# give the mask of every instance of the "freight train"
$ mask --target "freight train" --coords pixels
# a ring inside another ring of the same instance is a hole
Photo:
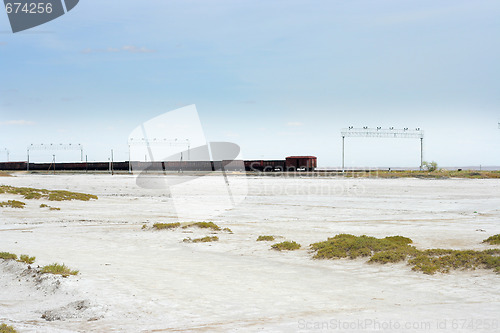
[[[111,169],[115,171],[141,170],[164,171],[215,171],[224,169],[226,171],[252,171],[256,172],[301,171],[313,171],[317,166],[317,158],[314,156],[290,156],[283,160],[255,160],[213,161],[175,161],[153,162],[140,162],[136,161],[114,162],[112,164],[108,162],[87,162],[55,163],[29,163],[29,168],[27,162],[0,162],[0,170],[11,171],[21,171],[25,170],[34,171],[46,171],[50,170],[61,171],[106,171]]]

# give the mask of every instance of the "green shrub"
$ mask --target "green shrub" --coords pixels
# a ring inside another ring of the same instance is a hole
[[[35,261],[36,257],[31,257],[27,255],[20,255],[20,257],[19,261],[22,262],[29,264],[33,264]]]
[[[374,253],[385,251],[392,251],[396,250],[409,253],[415,251],[414,247],[407,245],[408,243],[412,243],[412,240],[408,238],[400,236],[392,236],[381,239],[364,235],[358,237],[350,234],[340,234],[326,240],[328,241],[311,244],[311,249],[317,253],[314,256],[315,259],[324,259],[347,258],[354,259],[360,257],[365,257],[370,256]]]
[[[288,251],[300,249],[301,245],[299,244],[294,241],[284,241],[284,242],[273,244],[271,247],[272,249],[280,251]]]
[[[18,255],[7,252],[0,252],[0,259],[10,260],[13,259],[11,260],[16,260]]]
[[[274,241],[275,239],[275,237],[271,235],[260,235],[257,239],[257,241]]]
[[[407,253],[400,251],[396,250],[394,251],[385,251],[379,252],[374,254],[368,262],[371,263],[379,263],[383,264],[390,263],[396,263],[402,261],[404,261],[407,257]]]
[[[423,164],[424,169],[425,169],[430,172],[433,172],[437,170],[438,166],[437,162],[433,161],[432,162],[428,162],[424,161]]]
[[[49,206],[45,204],[41,204],[40,207],[41,208],[48,208]]]
[[[488,243],[492,245],[500,245],[500,234],[496,234],[484,240],[483,243]]]
[[[14,200],[7,200],[9,201],[0,202],[0,207],[5,207],[18,208],[22,209],[23,207],[24,209],[25,203],[20,201]]]
[[[174,229],[179,227],[182,225],[178,222],[174,223],[155,223],[152,227],[158,230],[167,229]],[[144,225],[143,228],[144,229],[146,225]]]
[[[59,264],[56,263],[42,267],[41,272],[42,273],[47,273],[52,274],[61,275],[64,277],[66,277],[70,275],[76,275],[80,272],[77,270],[72,270],[69,268],[64,264]]]
[[[4,324],[0,324],[0,333],[17,333],[18,331],[16,330],[11,326]]]
[[[181,228],[185,229],[191,227],[196,227],[204,229],[206,228],[211,229],[215,231],[220,231],[221,229],[219,226],[212,222],[195,222],[197,223],[192,223],[184,226]]]
[[[232,230],[229,228],[223,228],[222,231],[230,233],[232,233]]]

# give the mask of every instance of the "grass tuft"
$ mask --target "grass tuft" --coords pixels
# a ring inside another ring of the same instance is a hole
[[[184,226],[181,228],[185,229],[189,227],[196,227],[204,229],[206,228],[211,229],[215,231],[220,231],[221,229],[219,226],[212,222],[195,222],[197,223],[192,223]]]
[[[49,206],[45,204],[41,204],[40,207],[41,208],[49,208],[49,210],[54,211],[60,211],[60,208],[54,207]]]
[[[492,245],[500,245],[500,234],[496,234],[484,240],[483,243],[488,243]]]
[[[167,229],[174,229],[179,227],[182,225],[178,222],[174,223],[155,223],[153,226],[153,228],[158,230]],[[145,226],[147,225],[143,225],[143,229],[147,228]]]
[[[259,237],[258,235],[257,241],[274,241],[275,239],[275,237],[271,235],[260,235]]]
[[[9,201],[0,202],[0,207],[5,207],[18,208],[23,209],[26,204],[23,202],[15,200],[7,200]]]
[[[5,193],[18,195],[22,195],[26,199],[46,199],[50,201],[66,201],[73,200],[88,201],[92,199],[96,200],[99,198],[95,195],[59,190],[52,190],[40,189],[21,187],[20,188],[6,185],[0,185],[0,194]]]
[[[194,239],[188,238],[184,239],[183,242],[201,243],[212,242],[218,241],[220,239],[216,236],[206,236],[206,237]]]
[[[9,325],[4,324],[0,324],[0,333],[17,333],[18,331],[14,329],[15,328]]]
[[[7,252],[0,252],[0,259],[11,260],[16,260],[17,258],[17,256],[18,255]]]
[[[52,274],[61,275],[64,277],[66,277],[70,275],[76,275],[80,272],[77,270],[72,270],[64,264],[59,264],[56,263],[42,267],[41,272],[42,273],[47,273]]]
[[[301,245],[297,243],[294,241],[284,241],[284,242],[273,244],[271,247],[272,249],[280,251],[290,251],[300,249]]]
[[[17,261],[22,262],[23,262],[27,264],[33,264],[35,262],[36,258],[35,256],[31,257],[27,255],[20,255],[20,259]]]

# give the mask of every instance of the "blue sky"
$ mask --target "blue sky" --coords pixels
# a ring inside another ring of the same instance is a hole
[[[139,124],[162,113],[196,103],[208,141],[234,141],[241,146],[245,158],[280,159],[288,155],[316,155],[321,166],[338,166],[341,162],[340,129],[347,126],[420,127],[425,130],[425,160],[436,160],[441,165],[500,165],[500,130],[497,125],[500,118],[500,1],[206,1],[125,0],[115,1],[82,0],[71,12],[51,22],[28,31],[12,35],[6,14],[0,14],[0,158],[4,159],[1,148],[9,148],[11,159],[24,160],[27,145],[31,143],[83,143],[90,160],[107,160],[112,147],[117,159],[127,159],[127,136]],[[346,166],[417,166],[419,162],[419,140],[349,139],[347,143]],[[57,152],[61,159],[77,159],[79,154]],[[52,153],[40,153],[38,160],[51,160]]]

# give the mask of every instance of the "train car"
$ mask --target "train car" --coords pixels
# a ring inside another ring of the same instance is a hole
[[[148,172],[181,171],[220,171],[224,165],[224,170],[231,171],[277,172],[288,171],[313,171],[317,166],[317,158],[314,156],[290,156],[283,160],[237,160],[231,161],[227,160],[223,161],[172,161],[142,162],[136,161],[130,162],[131,168],[136,171],[141,170]],[[82,162],[50,163],[29,163],[29,170],[26,162],[0,162],[0,170],[19,171],[25,170],[36,171],[47,171],[51,170],[62,171],[106,171],[110,169],[110,162]],[[127,171],[129,168],[129,161],[123,162],[113,162],[112,170],[121,171]]]
[[[286,170],[289,171],[313,171],[317,166],[317,157],[313,156],[288,156],[290,157],[286,157]]]

